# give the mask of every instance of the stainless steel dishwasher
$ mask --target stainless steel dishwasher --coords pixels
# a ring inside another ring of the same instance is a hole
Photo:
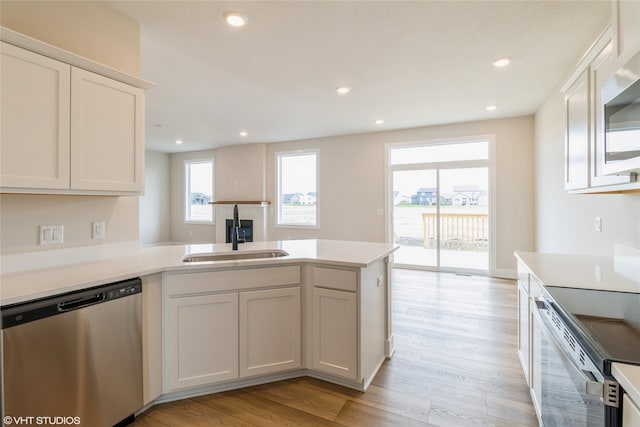
[[[129,424],[133,419],[133,413],[143,407],[141,312],[141,279],[129,280],[25,303],[2,307],[3,369],[4,403],[3,423],[8,426],[25,422],[36,425],[75,425],[97,427]]]

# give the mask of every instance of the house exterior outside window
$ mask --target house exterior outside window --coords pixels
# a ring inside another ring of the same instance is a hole
[[[196,160],[185,160],[185,223],[214,223],[213,206],[209,202],[213,201],[214,175],[214,163],[213,159],[200,159]]]
[[[276,153],[277,169],[277,209],[276,225],[284,227],[318,228],[319,224],[318,217],[318,176],[317,176],[319,156],[318,149],[301,151]]]

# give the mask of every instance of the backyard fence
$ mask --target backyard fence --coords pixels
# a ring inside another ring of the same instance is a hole
[[[453,214],[455,213],[440,213],[440,233],[441,249],[456,250],[478,252],[488,252],[488,215],[479,213]],[[424,229],[424,247],[428,249],[435,249],[438,241],[438,215],[435,213],[422,213]]]

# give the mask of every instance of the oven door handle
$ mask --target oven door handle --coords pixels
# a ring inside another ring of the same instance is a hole
[[[544,328],[554,343],[560,350],[571,366],[580,376],[585,383],[585,391],[587,395],[603,398],[604,396],[604,383],[599,381],[591,371],[580,369],[571,355],[566,354],[565,346],[561,343],[562,338],[557,335],[554,330],[554,325],[548,320],[546,315],[539,313],[539,316],[542,321]],[[538,311],[548,311],[548,310],[543,299],[536,298],[535,303]]]

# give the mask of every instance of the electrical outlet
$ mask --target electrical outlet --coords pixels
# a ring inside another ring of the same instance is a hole
[[[598,232],[602,232],[602,217],[598,216],[597,215],[594,219],[594,231]]]
[[[62,244],[64,240],[64,225],[40,225],[39,228],[39,245]]]
[[[94,221],[92,224],[92,238],[95,239],[102,239],[106,237],[106,226],[104,221]]]

